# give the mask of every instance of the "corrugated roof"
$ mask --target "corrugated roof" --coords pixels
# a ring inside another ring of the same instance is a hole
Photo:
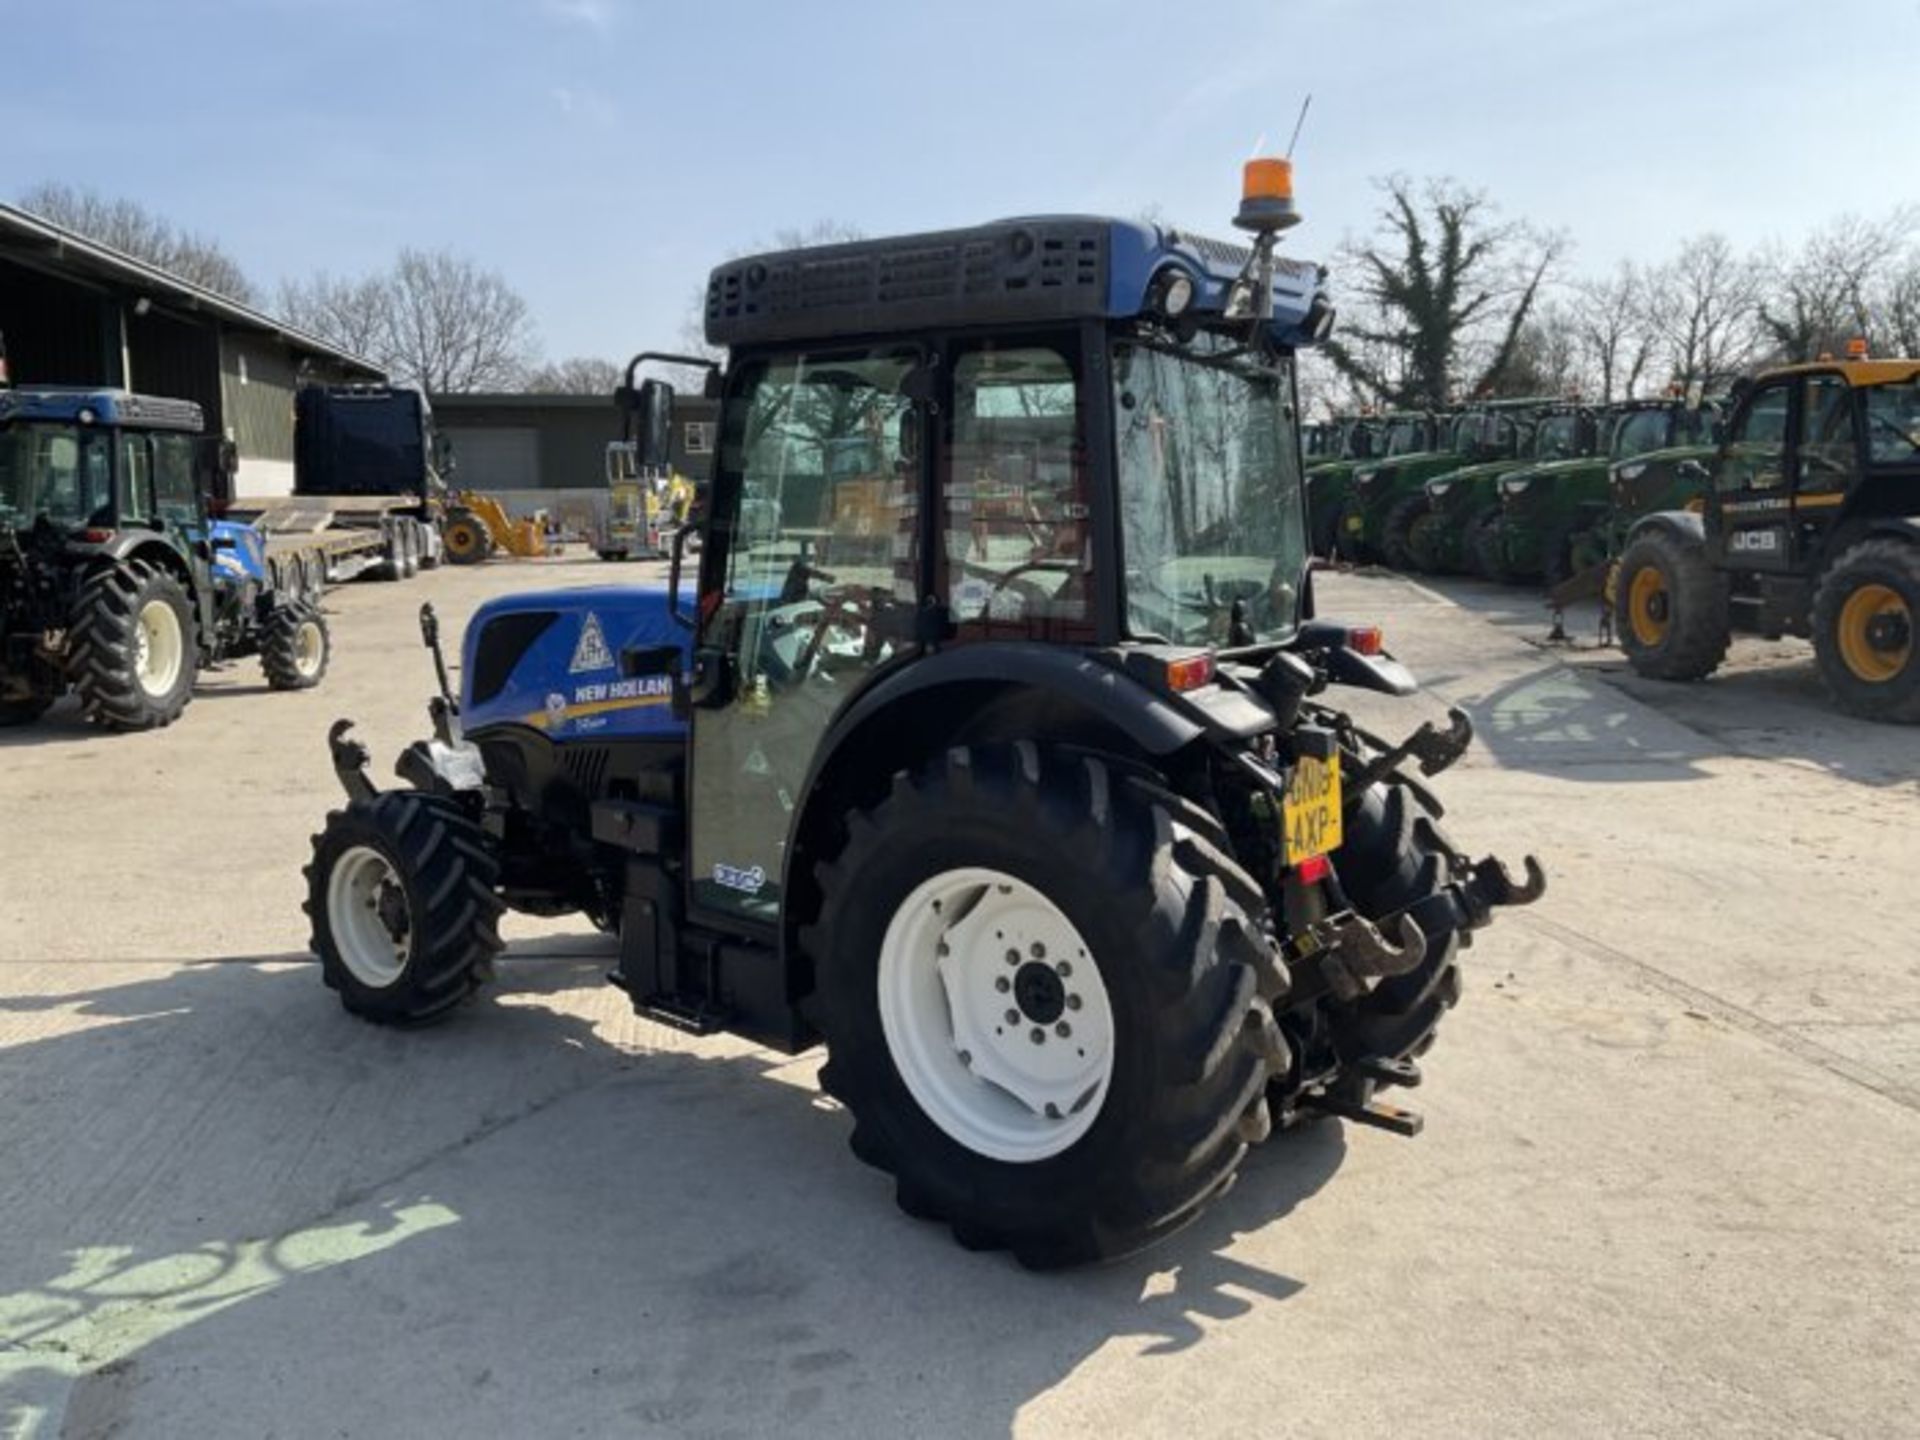
[[[324,356],[384,378],[385,372],[370,360],[352,354],[261,311],[17,207],[0,202],[0,238],[15,237],[40,244],[63,263],[153,293],[156,298],[169,297],[197,311],[213,314],[232,325],[277,337],[297,349]]]

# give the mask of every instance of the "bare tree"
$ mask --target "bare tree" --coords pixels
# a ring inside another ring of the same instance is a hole
[[[325,340],[347,353],[371,359],[385,367],[392,358],[390,301],[385,277],[337,278],[323,272],[306,281],[281,281],[277,297],[277,311],[288,323]]]
[[[1731,379],[1757,359],[1760,337],[1757,329],[1760,277],[1754,263],[1737,255],[1725,236],[1710,232],[1686,241],[1674,259],[1649,273],[1649,310],[1659,341],[1659,354],[1675,379],[1713,384]]]
[[[1809,361],[1822,353],[1841,353],[1848,339],[1869,334],[1877,297],[1902,258],[1920,221],[1920,211],[1906,206],[1875,222],[1846,214],[1809,236],[1797,252],[1772,251],[1763,261],[1761,278],[1764,289],[1759,305],[1759,323],[1778,360]]]
[[[1623,261],[1610,277],[1580,281],[1575,284],[1572,315],[1589,388],[1602,403],[1635,398],[1652,361],[1657,337],[1647,311],[1648,279],[1631,261]]]
[[[1379,182],[1385,200],[1372,238],[1345,245],[1339,273],[1353,273],[1343,335],[1327,346],[1331,362],[1362,390],[1393,405],[1442,407],[1459,391],[1502,386],[1536,302],[1567,246],[1562,237],[1542,234],[1521,223],[1499,221],[1488,197],[1445,178],[1418,182],[1398,175]]]
[[[1532,316],[1518,332],[1507,350],[1499,393],[1509,395],[1565,395],[1574,392],[1586,393],[1592,388],[1586,375],[1579,325],[1573,313],[1561,303],[1546,303],[1535,307]]]
[[[1883,277],[1871,306],[1873,322],[1869,332],[1878,347],[1889,353],[1902,356],[1920,355],[1920,250],[1909,250]]]
[[[610,397],[623,378],[623,366],[598,356],[576,356],[557,362],[546,363],[532,370],[525,378],[524,388],[530,392],[584,395],[604,395]]]
[[[47,220],[159,268],[183,280],[244,303],[254,303],[257,291],[238,263],[211,239],[182,229],[130,199],[109,199],[92,190],[48,181],[30,188],[19,197],[21,207]]]
[[[397,379],[436,394],[513,389],[524,379],[536,347],[526,301],[498,274],[452,252],[405,249],[389,272],[355,279],[338,279],[323,274],[307,282],[286,282],[280,289],[280,302],[288,321],[352,353],[369,358]]]

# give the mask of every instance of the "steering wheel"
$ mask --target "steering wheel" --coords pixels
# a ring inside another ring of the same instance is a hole
[[[991,618],[995,599],[1011,584],[1030,572],[1045,571],[1057,571],[1071,576],[1080,572],[1081,564],[1080,560],[1055,557],[1046,557],[1023,562],[1002,573],[993,583],[986,598],[985,607],[986,618]],[[1044,600],[1051,597],[1040,594],[1037,587],[1028,582],[1026,588],[1037,599]]]
[[[810,674],[829,630],[837,626],[857,627],[862,631],[865,645],[871,647],[874,640],[873,623],[876,593],[870,588],[849,586],[825,590],[819,598],[820,610],[813,622],[811,633],[792,670],[796,682]]]

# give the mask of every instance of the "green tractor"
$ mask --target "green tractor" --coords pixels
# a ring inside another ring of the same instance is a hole
[[[1437,418],[1426,412],[1413,411],[1348,417],[1342,423],[1336,456],[1311,465],[1305,476],[1308,487],[1311,541],[1314,553],[1331,559],[1339,553],[1339,523],[1351,496],[1354,473],[1365,462],[1430,449],[1436,444]]]
[[[1536,416],[1553,401],[1524,399],[1479,403],[1451,417],[1443,435],[1432,435],[1431,448],[1403,452],[1357,469],[1338,533],[1342,557],[1358,562],[1380,562],[1399,570],[1411,565],[1409,539],[1413,524],[1426,509],[1425,483],[1431,478],[1472,465],[1523,454],[1531,438]]]
[[[1609,547],[1608,532],[1613,522],[1611,470],[1639,457],[1693,444],[1705,435],[1712,415],[1677,399],[1624,402],[1609,414],[1606,446],[1595,455],[1509,475],[1500,484],[1501,513],[1486,545],[1486,577],[1507,582],[1538,580],[1552,587],[1603,564],[1619,551]],[[1633,510],[1620,518],[1619,534],[1624,530],[1650,507]]]
[[[1532,474],[1563,465],[1589,463],[1572,457],[1591,456],[1597,447],[1600,425],[1593,409],[1569,401],[1550,409],[1539,418],[1525,457],[1499,459],[1438,475],[1425,483],[1426,508],[1412,522],[1407,540],[1412,569],[1424,573],[1459,573],[1471,569],[1487,578],[1500,578],[1488,571],[1489,537],[1499,529],[1502,483],[1517,472]]]
[[[1914,618],[1920,614],[1920,359],[1857,360],[1789,366],[1765,373],[1736,392],[1732,413],[1709,463],[1681,462],[1686,474],[1702,486],[1702,508],[1647,514],[1632,527],[1614,581],[1622,647],[1638,673],[1667,681],[1703,679],[1721,664],[1735,629],[1776,639],[1788,634],[1810,638],[1821,675],[1843,709],[1870,720],[1920,724],[1920,657]]]

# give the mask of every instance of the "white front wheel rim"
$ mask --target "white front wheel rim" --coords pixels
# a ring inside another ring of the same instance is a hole
[[[1107,989],[1084,941],[1067,917],[1037,888],[1001,871],[970,866],[940,873],[917,886],[897,908],[882,941],[878,969],[878,1008],[891,1059],[918,1105],[940,1129],[974,1153],[1005,1162],[1032,1163],[1060,1154],[1087,1134],[1102,1110],[1113,1071],[1115,1028]]]
[[[328,881],[327,904],[329,926],[342,963],[359,983],[378,990],[398,981],[410,957],[413,938],[410,907],[397,871],[387,857],[371,847],[359,846],[346,851],[335,864]]]
[[[296,633],[294,647],[294,661],[296,671],[301,678],[312,679],[318,672],[324,652],[324,643],[318,622],[309,620],[301,623]]]
[[[151,697],[163,697],[172,691],[180,674],[184,648],[182,627],[176,609],[165,600],[156,598],[147,602],[140,612],[135,629],[135,671],[142,690]]]

